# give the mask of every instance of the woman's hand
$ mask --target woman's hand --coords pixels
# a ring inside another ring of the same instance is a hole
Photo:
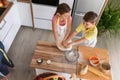
[[[56,44],[59,45],[61,44],[60,41],[56,41]]]
[[[64,47],[61,42],[57,41],[59,42],[56,42],[58,46],[63,47]]]
[[[68,43],[67,41],[63,41],[62,44],[65,48],[66,47]]]
[[[73,45],[70,43],[69,42],[66,46],[67,48]]]

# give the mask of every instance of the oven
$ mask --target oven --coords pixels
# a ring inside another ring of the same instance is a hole
[[[59,0],[32,0],[33,3],[45,5],[56,6],[58,6],[59,2]]]

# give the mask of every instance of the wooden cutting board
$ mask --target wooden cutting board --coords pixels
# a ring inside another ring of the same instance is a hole
[[[56,46],[55,43],[51,43],[42,41],[39,41],[37,44],[37,45],[32,58],[31,65],[30,66],[34,68],[37,68],[51,70],[61,72],[69,73],[73,74],[71,73],[76,73],[76,63],[74,63],[68,62],[65,58],[65,52],[60,51]],[[43,59],[43,63],[41,64],[37,64],[36,60],[39,58],[42,58]],[[51,64],[47,64],[47,60],[51,60]]]
[[[80,54],[80,58],[79,59],[81,59],[81,57],[86,61],[82,62],[81,60],[79,61],[78,59],[77,69],[77,75],[78,77],[83,78],[89,80],[112,80],[111,71],[112,70],[108,71],[110,72],[104,73],[100,70],[100,66],[98,66],[94,67],[90,65],[89,60],[88,62],[89,57],[93,56],[97,56],[101,59],[99,60],[103,60],[109,63],[109,59],[107,50],[99,48],[94,48],[83,46],[79,46],[78,51],[79,49]],[[89,65],[87,74],[81,75],[80,72],[81,68],[81,64],[85,64]]]

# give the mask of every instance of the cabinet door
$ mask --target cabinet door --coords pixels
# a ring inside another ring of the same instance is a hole
[[[12,9],[8,11],[8,12],[2,21],[3,22],[5,23],[3,25],[1,22],[2,26],[2,27],[0,31],[0,40],[3,41],[8,34],[9,31],[14,21],[13,22],[14,18],[13,20],[14,15],[13,17],[12,7],[10,8]],[[11,18],[12,18],[12,19],[11,20]]]
[[[52,18],[56,10],[56,7],[46,5],[42,5],[38,4],[40,5],[36,4],[33,4],[33,8],[34,18],[46,19],[47,20],[52,20]]]
[[[37,28],[49,30],[52,30],[52,21],[50,20],[39,19],[35,18],[34,21],[35,19],[35,27]]]
[[[0,31],[0,40],[3,41],[8,34],[11,27],[13,23],[12,20],[8,21],[3,20],[5,21],[5,23],[3,27]]]
[[[6,15],[4,19],[6,22],[4,27],[1,32],[2,36],[3,36],[3,40],[2,41],[5,47],[6,52],[8,52],[9,49],[12,44],[13,41],[20,27],[19,17],[18,14],[17,9],[15,5],[14,4]],[[12,18],[12,19],[11,20],[11,18]]]
[[[41,4],[37,5],[39,4],[33,4],[33,8],[34,18],[35,27],[38,28],[43,29],[52,30],[52,21],[51,23],[52,19],[52,18],[56,10],[56,7],[49,6],[45,5],[39,5]]]
[[[21,25],[30,26],[32,27],[32,21],[31,14],[30,7],[29,3],[24,3],[18,2],[17,4],[19,11],[18,9],[20,17]]]

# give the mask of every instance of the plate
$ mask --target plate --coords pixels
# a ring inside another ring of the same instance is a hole
[[[68,61],[72,62],[76,62],[78,59],[79,58],[79,54],[77,50],[70,50],[72,51],[68,51],[65,53],[65,57]]]

